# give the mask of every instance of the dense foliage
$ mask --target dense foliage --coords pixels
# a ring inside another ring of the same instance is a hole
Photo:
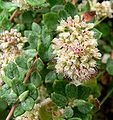
[[[113,25],[112,21],[113,7],[113,1],[107,1],[85,0],[82,1],[78,0],[0,0],[0,120],[98,120],[111,119],[106,117],[106,114],[111,112],[113,108],[112,98],[113,86],[113,49],[112,51],[113,43]],[[103,107],[107,99],[111,107],[103,114],[102,112],[105,107]]]

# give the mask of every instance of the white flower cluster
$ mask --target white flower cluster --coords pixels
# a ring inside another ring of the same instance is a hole
[[[91,10],[96,11],[97,19],[99,19],[103,17],[107,17],[112,18],[113,17],[112,13],[113,14],[112,2],[110,1],[103,1],[102,3],[96,2],[92,4]]]
[[[113,15],[113,10],[112,5],[113,3],[110,1],[104,1],[101,3],[97,2],[97,0],[93,0],[92,3],[90,0],[90,10],[92,11],[96,11],[96,13],[97,19],[104,18],[102,17],[107,17],[112,18],[113,17],[112,13]],[[81,13],[82,9],[83,8],[86,6],[87,2],[86,0],[83,0],[81,4],[78,5],[78,9]]]
[[[10,60],[14,60],[16,56],[20,54],[21,52],[22,54],[22,48],[27,39],[24,37],[23,38],[20,32],[16,32],[18,31],[16,29],[12,29],[9,31],[6,30],[1,33],[0,34],[0,70],[3,66],[3,65],[7,64]]]
[[[71,17],[68,17],[66,21],[65,20],[61,20],[60,24],[57,28],[57,32],[58,30],[60,32],[58,37],[54,38],[52,41],[53,54],[55,55],[56,62],[56,66],[55,66],[57,74],[58,73],[63,73],[65,77],[66,76],[72,79],[72,82],[76,84],[76,85],[80,84],[85,80],[89,80],[96,72],[95,68],[96,66],[96,59],[99,59],[101,56],[97,47],[97,40],[98,39],[94,38],[94,34],[95,34],[93,30],[90,29],[94,27],[94,24],[92,23],[87,23],[80,19],[82,18],[77,15],[76,15],[73,20]]]

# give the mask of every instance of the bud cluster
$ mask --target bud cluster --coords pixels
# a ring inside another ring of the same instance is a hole
[[[52,40],[52,43],[53,53],[55,57],[54,58],[56,61],[56,66],[55,66],[57,74],[58,73],[63,73],[64,75],[65,76],[71,78],[73,83],[77,85],[82,83],[84,80],[88,80],[93,76],[94,76],[96,72],[95,68],[96,66],[96,59],[100,59],[101,55],[97,47],[97,40],[94,36],[95,32],[92,30],[91,30],[94,26],[94,24],[92,23],[86,23],[86,22],[82,20],[80,16],[76,15],[73,20],[71,17],[68,17],[66,21],[65,20],[61,20],[60,24],[57,28],[57,30],[59,33],[58,37],[57,37]]]

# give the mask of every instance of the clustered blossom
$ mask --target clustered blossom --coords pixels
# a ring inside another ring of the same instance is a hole
[[[97,2],[97,0],[93,0],[90,4],[90,10],[92,11],[96,11],[97,20],[98,19],[102,19],[100,18],[107,17],[112,18],[113,17],[112,13],[113,15],[113,10],[112,5],[113,3],[110,1],[104,1],[101,3]],[[79,11],[82,11],[82,7],[83,8],[86,6],[87,2],[86,0],[83,0],[81,4],[80,3],[78,7]]]
[[[25,41],[26,43],[26,39],[24,36],[23,38],[20,32],[16,32],[18,31],[16,29],[12,29],[9,31],[6,30],[1,33],[0,34],[0,69],[11,60],[14,60],[15,58],[16,57],[20,54],[22,53],[22,48],[24,44]]]
[[[95,67],[96,69],[96,59],[100,59],[101,55],[97,47],[97,40],[94,36],[95,32],[92,30],[91,30],[94,26],[94,24],[92,23],[86,23],[86,22],[82,20],[82,18],[77,15],[76,15],[73,20],[71,17],[68,17],[66,21],[65,20],[61,20],[60,24],[57,28],[57,31],[59,31],[59,33],[58,37],[54,38],[52,41],[53,54],[55,55],[56,65],[55,64],[56,72],[59,73],[63,73],[64,75],[65,76],[71,78],[73,83],[77,84],[75,85],[81,84],[84,80],[88,80],[93,76],[94,76],[96,72]]]
[[[110,1],[104,1],[101,3],[97,2],[93,3],[92,8],[91,6],[91,10],[96,11],[96,14],[98,19],[103,17],[107,17],[112,18],[113,17],[112,13],[113,15],[112,2]]]

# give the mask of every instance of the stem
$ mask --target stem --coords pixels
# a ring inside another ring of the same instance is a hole
[[[37,53],[35,61],[33,63],[27,73],[25,78],[23,82],[23,84],[27,84],[26,83],[30,75],[34,69],[35,64],[38,58],[38,54]],[[19,101],[18,102],[18,98],[17,101],[13,104],[11,109],[6,119],[6,120],[10,120],[17,105]]]
[[[12,107],[6,119],[6,120],[10,120],[16,107],[17,106],[17,102],[15,102]]]
[[[101,107],[103,104],[109,97],[112,93],[113,91],[113,87],[103,99],[100,104]]]
[[[16,16],[17,16],[19,9],[20,8],[16,8],[15,10],[9,19],[10,22],[12,22],[15,17]]]
[[[99,22],[98,20],[95,25],[96,26],[102,22],[103,20],[107,18],[107,16],[103,17]]]

